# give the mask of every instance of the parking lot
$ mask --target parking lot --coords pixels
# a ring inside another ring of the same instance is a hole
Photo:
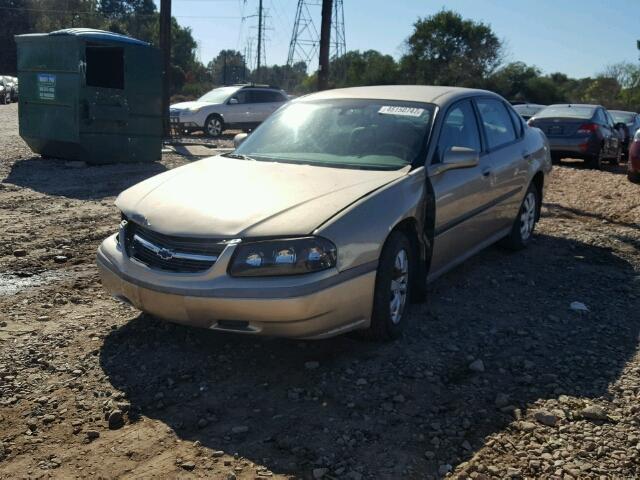
[[[17,134],[17,104],[0,108],[0,478],[204,478],[227,479],[283,478],[412,479],[453,477],[492,478],[627,478],[640,476],[640,314],[640,186],[627,182],[624,165],[597,171],[567,161],[554,169],[534,242],[527,250],[513,254],[493,246],[431,285],[427,302],[413,307],[408,335],[394,343],[376,344],[345,336],[323,341],[296,341],[223,334],[162,323],[113,300],[102,290],[94,262],[99,242],[117,229],[119,214],[112,202],[119,192],[138,181],[193,160],[167,153],[159,163],[95,167],[34,156]]]

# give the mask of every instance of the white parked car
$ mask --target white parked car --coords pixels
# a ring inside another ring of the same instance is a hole
[[[201,131],[212,137],[217,137],[226,129],[252,129],[261,123],[272,113],[289,100],[287,94],[281,89],[274,87],[254,85],[233,85],[214,89],[195,101],[185,102],[175,104],[170,107],[170,118],[172,125],[181,131]]]
[[[528,104],[523,104],[513,105],[513,109],[522,116],[524,120],[528,120],[540,111],[546,107],[546,105],[532,104],[526,103]]]

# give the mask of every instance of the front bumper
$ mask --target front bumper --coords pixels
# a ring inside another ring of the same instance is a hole
[[[203,274],[177,274],[152,269],[127,257],[115,242],[114,235],[103,242],[98,251],[97,264],[105,289],[117,298],[128,302],[140,310],[172,322],[198,327],[224,331],[298,338],[322,338],[337,335],[350,330],[368,328],[371,315],[375,278],[375,265],[366,265],[342,272],[328,271],[294,277],[234,278],[226,275],[226,267],[236,245],[229,245],[211,269]]]

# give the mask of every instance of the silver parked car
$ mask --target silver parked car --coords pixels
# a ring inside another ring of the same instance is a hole
[[[254,129],[272,113],[289,100],[287,94],[279,88],[263,85],[245,84],[217,88],[207,93],[195,101],[182,102],[170,106],[170,122],[177,130],[191,132],[200,130],[209,136],[216,137],[220,135],[227,129]]]
[[[426,284],[497,240],[514,249],[524,248],[531,240],[551,166],[549,147],[541,130],[529,127],[502,97],[488,91],[429,86],[375,86],[325,91],[296,99],[270,117],[233,152],[204,160],[157,175],[125,191],[115,201],[123,216],[119,232],[106,239],[98,249],[97,261],[106,290],[150,314],[175,322],[224,331],[319,339],[352,330],[363,330],[370,338],[385,339],[396,337],[405,326],[409,302],[424,296]]]

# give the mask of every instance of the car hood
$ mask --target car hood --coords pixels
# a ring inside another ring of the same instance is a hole
[[[189,101],[187,102],[183,102],[171,105],[170,108],[171,109],[183,110],[191,108],[202,108],[202,107],[215,105],[214,103],[208,102],[193,101]]]
[[[170,235],[201,237],[240,238],[285,235],[303,235],[312,233],[317,227],[355,201],[386,184],[406,175],[410,167],[392,171],[378,171],[334,168],[306,165],[233,159],[216,156],[157,175],[126,190],[116,200],[116,204],[127,217],[158,232]]]

